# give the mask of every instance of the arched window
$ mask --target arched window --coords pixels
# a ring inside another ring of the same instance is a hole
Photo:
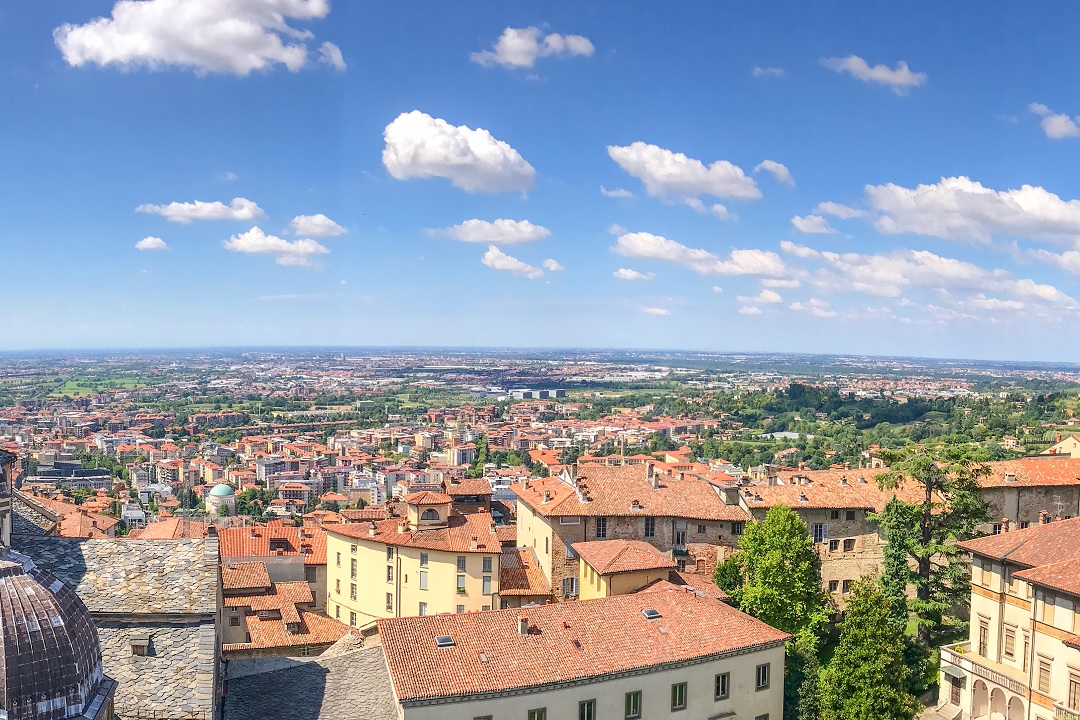
[[[423,512],[421,516],[421,520],[426,521],[436,521],[440,520],[438,511],[434,509],[429,508]]]

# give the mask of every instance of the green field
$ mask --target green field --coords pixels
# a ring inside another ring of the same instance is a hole
[[[76,397],[93,394],[107,390],[116,389],[129,389],[145,387],[149,385],[143,378],[129,376],[109,377],[88,377],[76,376],[67,378],[63,383],[59,385],[50,393],[50,397],[61,397],[65,395],[72,397]]]

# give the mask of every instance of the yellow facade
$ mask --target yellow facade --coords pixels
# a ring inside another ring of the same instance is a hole
[[[487,610],[498,607],[500,553],[469,551],[455,552],[391,545],[380,541],[349,537],[327,530],[328,594],[327,613],[346,624],[362,628],[381,618]],[[463,564],[465,571],[459,572],[459,562]],[[461,580],[463,592],[458,589]]]
[[[580,568],[579,585],[579,599],[584,600],[632,593],[657,580],[667,580],[671,571],[667,568],[663,568],[625,572],[603,575],[595,570],[588,562],[583,561],[578,564]]]
[[[516,505],[517,511],[516,523],[517,531],[517,543],[519,547],[529,547],[534,550],[537,560],[550,584],[552,580],[552,556],[553,532],[549,521],[524,502],[517,501]]]

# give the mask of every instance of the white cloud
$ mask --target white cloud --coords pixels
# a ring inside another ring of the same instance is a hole
[[[1069,273],[1080,275],[1080,251],[1074,250],[1068,250],[1060,254],[1040,249],[1038,250],[1031,250],[1028,254],[1041,261],[1050,263]]]
[[[161,215],[168,221],[187,225],[193,220],[226,220],[249,221],[265,217],[265,213],[256,203],[247,199],[238,197],[233,199],[228,206],[219,201],[211,202],[196,201],[192,202],[173,202],[166,205],[144,204],[137,207],[136,212]]]
[[[543,261],[542,266],[546,269],[552,272],[560,272],[565,270],[565,267],[557,261],[550,258]]]
[[[729,212],[727,208],[721,204],[717,203],[710,208],[710,212],[716,217],[722,220],[732,220],[733,216]]]
[[[738,249],[732,251],[727,260],[703,249],[693,249],[669,239],[648,233],[638,232],[621,235],[611,250],[626,257],[661,260],[682,265],[702,275],[751,275],[776,277],[788,274],[784,263],[776,253],[757,249],[742,250]]]
[[[627,233],[627,228],[624,227],[618,224],[612,224],[608,229],[608,233],[617,236]]]
[[[608,146],[608,154],[624,171],[643,182],[649,195],[675,202],[684,202],[703,212],[699,196],[710,196],[726,198],[758,199],[762,195],[753,179],[745,174],[741,168],[725,160],[718,160],[707,166],[697,159],[656,146],[639,141],[627,146]]]
[[[648,307],[643,309],[643,313],[656,316],[667,316],[671,314],[669,310],[664,308],[652,307]]]
[[[471,242],[491,244],[519,244],[539,240],[550,236],[550,230],[526,220],[520,221],[505,219],[497,219],[493,222],[471,219],[450,227],[439,229],[432,229],[427,231],[430,236],[447,238],[464,242]]]
[[[288,21],[310,21],[324,18],[330,13],[330,0],[146,0],[142,1],[120,0],[113,7],[110,17],[98,17],[84,24],[64,24],[53,31],[54,41],[67,64],[77,67],[92,64],[126,69],[144,67],[154,70],[170,67],[190,68],[201,74],[213,72],[245,76],[254,71],[266,70],[279,63],[295,73],[308,65],[310,58],[308,43],[314,37],[311,32],[291,26]],[[329,51],[325,42],[319,52],[325,60]]]
[[[537,279],[543,276],[543,271],[522,261],[507,255],[494,245],[489,245],[488,249],[482,257],[482,263],[490,268],[501,271],[506,271],[516,275],[530,279]]]
[[[170,248],[160,237],[148,236],[138,241],[135,245],[135,249],[142,251],[156,251],[167,250]]]
[[[1023,302],[1015,300],[1008,300],[992,297],[988,297],[981,293],[964,302],[964,305],[976,309],[992,311],[1019,311],[1024,309],[1025,305]]]
[[[329,249],[312,239],[299,239],[290,241],[271,235],[266,234],[256,225],[248,231],[231,237],[224,244],[225,249],[235,252],[253,254],[266,254],[274,256],[277,264],[285,266],[310,266],[314,264],[312,256],[330,254]]]
[[[1080,200],[1063,200],[1057,195],[1037,186],[1024,185],[1018,189],[998,191],[963,176],[940,179],[939,183],[908,188],[893,184],[866,186],[868,202],[879,214],[872,222],[879,231],[887,234],[912,233],[940,238],[988,243],[994,234],[1006,234],[1038,239],[1080,239]]]
[[[294,217],[290,223],[291,231],[297,235],[313,237],[329,237],[338,236],[346,233],[348,229],[320,213],[313,215],[299,215]]]
[[[770,160],[765,160],[754,167],[754,172],[766,171],[774,175],[777,180],[788,185],[794,186],[795,182],[789,170],[784,164]]]
[[[799,279],[779,279],[765,278],[760,281],[762,286],[768,288],[784,288],[791,289],[800,287],[801,283]]]
[[[655,274],[651,272],[643,273],[639,271],[628,268],[621,268],[613,272],[613,276],[618,279],[629,281],[647,281],[655,278]]]
[[[719,286],[714,285],[711,289],[714,294],[722,294],[723,292],[723,288]]]
[[[1065,114],[1055,113],[1046,105],[1039,103],[1031,103],[1027,109],[1042,118],[1040,124],[1047,137],[1051,139],[1063,139],[1080,135],[1080,127],[1074,119]]]
[[[738,312],[743,315],[754,316],[761,315],[763,311],[759,307],[746,305],[739,308]]]
[[[867,212],[838,203],[826,201],[818,204],[813,211],[815,214],[832,216],[841,219],[849,219],[866,216]]]
[[[806,216],[796,216],[792,217],[791,222],[794,227],[802,233],[811,234],[831,234],[837,231],[830,226],[828,222],[823,216],[811,214]]]
[[[343,71],[347,69],[347,65],[344,60],[342,53],[339,47],[331,42],[327,41],[322,43],[320,47],[320,61],[331,66],[339,71]]]
[[[778,304],[783,302],[783,298],[779,294],[772,290],[767,289],[763,289],[757,296],[737,296],[737,301],[741,303],[751,303],[774,304]]]
[[[861,57],[853,55],[842,58],[823,58],[821,62],[827,68],[839,73],[846,72],[865,82],[872,82],[889,86],[898,95],[906,94],[911,87],[919,86],[925,83],[927,79],[926,74],[921,72],[912,72],[905,61],[899,61],[895,69],[890,68],[883,64],[871,66]]]
[[[815,298],[810,298],[806,303],[798,302],[794,302],[788,306],[792,310],[802,312],[807,312],[815,316],[823,318],[828,318],[837,317],[838,313],[830,308],[829,303]]]
[[[487,130],[453,125],[419,111],[399,114],[384,130],[385,146],[382,157],[383,163],[390,175],[399,180],[421,177],[445,177],[455,186],[468,192],[500,192],[530,189],[534,183],[535,169],[510,145],[493,137]]]
[[[234,172],[230,171],[226,171],[222,176],[225,181],[230,182],[236,181],[238,179],[238,175]]]
[[[486,66],[495,65],[514,68],[531,68],[539,57],[593,56],[595,49],[590,39],[580,35],[564,35],[553,33],[542,36],[538,27],[515,28],[507,27],[493,46],[492,50],[471,53],[470,58],[475,63]]]
[[[600,187],[601,194],[606,197],[624,199],[634,198],[636,196],[630,191],[622,188],[608,189],[602,185]]]
[[[751,72],[752,76],[756,78],[775,78],[784,77],[786,73],[784,69],[780,67],[767,67],[755,66]]]

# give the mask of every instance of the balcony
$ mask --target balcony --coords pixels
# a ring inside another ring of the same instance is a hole
[[[1019,695],[1026,697],[1028,689],[1026,673],[1015,668],[1001,664],[980,656],[972,651],[969,643],[941,647],[941,663],[943,667],[948,664],[967,672],[974,677],[979,677]]]

